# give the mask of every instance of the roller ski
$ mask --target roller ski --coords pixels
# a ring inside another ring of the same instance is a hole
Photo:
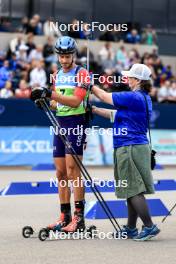
[[[86,227],[85,224],[84,218],[82,214],[76,211],[75,210],[74,216],[69,223],[64,220],[63,222],[62,219],[54,224],[49,225],[47,228],[42,228],[39,232],[38,237],[41,241],[45,241],[47,238],[51,238],[53,233],[53,235],[55,238],[54,234],[58,234],[58,237],[63,237],[63,236],[68,238],[70,235],[70,237],[76,233],[82,237],[83,239],[85,232],[90,237],[92,237],[93,232],[97,229],[96,228],[95,226]]]
[[[47,233],[49,235],[50,230],[55,231],[53,232],[57,231],[61,231],[61,228],[66,226],[70,223],[72,219],[71,218],[71,214],[67,214],[61,213],[61,214],[59,218],[56,222],[49,225],[45,228],[41,229],[38,234],[39,239],[41,240],[40,237],[41,237],[40,232],[43,234],[44,234],[44,229],[45,230],[45,234],[47,237]],[[24,228],[23,226],[22,232],[22,236],[25,238],[29,238],[34,234],[36,233],[32,227],[30,226],[25,226]],[[40,231],[42,231],[43,229],[43,232]]]

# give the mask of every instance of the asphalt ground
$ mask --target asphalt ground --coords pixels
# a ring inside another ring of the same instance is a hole
[[[147,264],[151,263],[158,264],[176,264],[176,210],[167,219],[163,224],[161,223],[162,217],[154,217],[153,220],[161,229],[161,233],[150,241],[144,242],[136,242],[131,240],[113,239],[75,239],[59,240],[54,238],[41,242],[37,237],[37,233],[31,238],[27,239],[23,238],[21,232],[24,225],[31,225],[36,231],[57,219],[59,212],[58,197],[54,194],[51,195],[33,195],[11,196],[0,196],[0,264],[25,264],[32,263],[39,264],[62,263],[77,264],[88,263],[135,264],[133,263]],[[14,170],[0,169],[0,190],[6,187],[10,182],[21,181],[46,181],[55,176],[53,171],[36,171],[13,169]],[[153,195],[147,196],[147,198],[160,198],[168,208],[171,208],[176,201],[176,191],[168,191],[164,192],[158,192]],[[113,179],[113,168],[87,168],[93,178],[107,179]],[[93,224],[97,226],[98,230],[106,234],[114,230],[109,220],[87,220],[87,225]],[[165,169],[153,172],[154,180],[161,179],[176,179],[176,169]],[[105,200],[112,200],[116,199],[114,193],[103,193]],[[86,201],[96,200],[93,194],[86,194]],[[127,219],[119,219],[119,224],[125,224]],[[139,220],[138,225],[141,229],[141,223]]]

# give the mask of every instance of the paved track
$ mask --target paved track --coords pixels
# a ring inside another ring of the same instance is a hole
[[[157,217],[153,220],[161,226],[162,232],[154,240],[142,243],[129,240],[112,240],[108,239],[100,240],[97,239],[93,240],[52,240],[41,242],[37,238],[25,239],[21,236],[21,230],[24,225],[30,224],[37,229],[55,220],[58,209],[57,195],[35,195],[33,196],[14,196],[0,197],[0,264],[25,264],[32,263],[39,264],[62,263],[82,264],[86,263],[131,264],[137,263],[144,264],[154,263],[155,264],[176,264],[176,212],[166,220],[165,224],[161,224],[161,218]],[[52,171],[48,172],[35,172],[20,170],[0,170],[0,190],[12,181],[28,181],[47,180],[55,174]],[[101,168],[97,169],[91,168],[89,170],[92,176],[97,178],[112,179],[113,177],[112,168],[103,169]],[[165,201],[170,208],[176,201],[176,192],[159,192],[150,198],[158,197]],[[176,179],[176,171],[172,169],[168,170],[154,172],[154,179]],[[106,220],[97,220],[95,221],[87,221],[88,224],[95,224],[100,231],[108,232],[113,231],[110,222]],[[103,194],[106,199],[114,199],[114,193]],[[86,200],[96,200],[92,194],[86,194]],[[120,219],[121,224],[125,224],[125,219]]]

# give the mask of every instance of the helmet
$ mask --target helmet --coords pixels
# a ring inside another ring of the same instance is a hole
[[[58,38],[55,45],[55,52],[59,54],[71,54],[75,53],[77,49],[77,45],[74,39],[70,37],[66,36],[65,36]]]

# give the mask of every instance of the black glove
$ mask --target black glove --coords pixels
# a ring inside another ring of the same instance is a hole
[[[42,103],[41,105],[40,100],[35,100],[35,104],[37,107],[38,108],[42,110],[43,110]]]
[[[41,101],[39,100],[41,99],[38,99],[34,101],[36,106],[38,106],[36,107],[40,109],[43,110],[43,106]],[[49,106],[50,106],[50,102],[49,99],[45,99],[45,103]]]
[[[37,87],[33,89],[31,93],[31,100],[34,101],[39,100],[37,99],[51,98],[52,92],[50,89],[43,87]]]

